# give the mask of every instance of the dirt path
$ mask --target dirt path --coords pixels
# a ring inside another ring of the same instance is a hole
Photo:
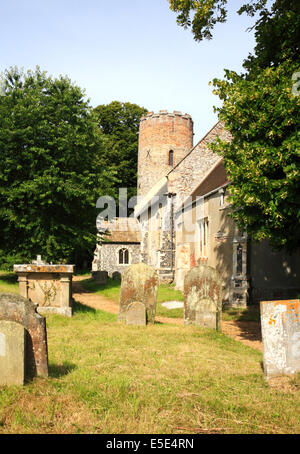
[[[262,346],[260,324],[257,322],[233,321],[222,321],[222,332],[226,335],[239,341],[246,345],[256,349],[262,352]],[[99,294],[94,294],[85,289],[79,281],[87,278],[86,277],[74,276],[73,281],[73,298],[82,304],[95,309],[98,309],[116,314],[118,313],[118,303]],[[183,319],[180,319],[157,316],[156,321],[163,323],[167,323],[179,325],[183,325]]]
[[[118,313],[118,304],[111,299],[107,298],[100,294],[94,294],[85,289],[80,282],[80,280],[86,279],[85,277],[80,279],[80,277],[76,276],[73,278],[72,289],[72,295],[74,299],[82,304],[95,309],[99,309],[105,311],[113,313]]]

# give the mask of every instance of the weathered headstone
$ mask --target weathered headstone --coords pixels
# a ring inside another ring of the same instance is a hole
[[[120,296],[118,321],[126,321],[126,315],[128,306],[132,303],[137,302],[144,304],[146,311],[146,319],[147,323],[154,323],[155,319],[157,293],[159,282],[159,277],[154,268],[143,263],[130,265],[122,275],[122,280]]]
[[[120,272],[116,271],[112,273],[112,279],[115,280],[121,280],[122,276]]]
[[[10,293],[0,293],[0,323],[7,322],[12,322],[19,325],[25,332],[25,376],[30,377],[38,376],[43,377],[48,377],[48,353],[47,344],[46,319],[36,312],[37,305],[26,299],[16,294]],[[4,344],[4,338],[2,335],[2,354],[7,343]],[[17,334],[16,340],[22,335]],[[16,327],[14,333],[18,332]]]
[[[126,325],[145,326],[146,324],[146,309],[144,304],[139,302],[133,302],[127,307],[126,316]]]
[[[98,284],[104,285],[107,283],[108,277],[108,272],[106,271],[93,271],[92,273],[92,277],[94,281]]]
[[[25,332],[24,327],[17,323],[9,321],[0,320],[0,386],[5,385],[23,385],[25,377]]]
[[[185,324],[193,324],[221,331],[222,301],[222,279],[218,272],[212,267],[204,265],[194,266],[186,275],[184,282],[184,320]]]
[[[300,300],[289,300],[287,301],[264,301],[260,303],[261,317],[261,323],[263,347],[263,360],[265,377],[268,378],[284,375],[293,375],[300,371]]]
[[[36,260],[31,264],[14,265],[14,271],[18,276],[20,295],[33,301],[38,304],[38,312],[42,314],[54,313],[70,317],[72,316],[72,278],[74,270],[74,265],[67,265],[61,264],[57,265],[49,264],[45,264],[39,255]]]

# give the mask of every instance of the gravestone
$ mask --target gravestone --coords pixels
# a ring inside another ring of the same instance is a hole
[[[95,282],[99,284],[104,285],[107,283],[108,277],[108,272],[106,271],[93,271],[92,273],[92,277]]]
[[[262,339],[263,343],[263,360],[265,377],[268,378],[284,375],[293,375],[300,372],[300,300],[285,300],[281,301],[264,301],[260,303]]]
[[[25,362],[25,376],[31,378],[35,376],[48,377],[48,352],[47,345],[46,318],[37,313],[37,305],[26,299],[16,294],[10,293],[0,293],[0,319],[1,327],[5,326],[5,322],[14,323],[9,330],[12,334],[7,337],[2,330],[2,341],[1,348],[3,353],[9,344],[7,340],[14,336],[21,349],[21,340],[22,334],[15,325],[16,325],[25,331],[25,344],[24,348]]]
[[[146,309],[144,304],[139,302],[133,302],[127,307],[126,316],[126,324],[129,325],[142,326],[146,326]]]
[[[130,265],[122,275],[122,279],[120,297],[118,321],[126,321],[126,315],[128,306],[132,303],[137,302],[144,304],[146,311],[146,323],[154,323],[155,319],[157,293],[159,282],[159,277],[154,268],[143,263]]]
[[[0,320],[0,386],[5,385],[23,385],[25,377],[25,332],[24,327],[17,323],[9,321]]]
[[[112,273],[112,279],[115,280],[121,280],[121,273],[117,271],[116,271]]]
[[[222,300],[222,279],[218,272],[212,267],[205,265],[194,266],[186,275],[184,282],[184,324],[193,324],[208,328],[215,329],[221,332]]]

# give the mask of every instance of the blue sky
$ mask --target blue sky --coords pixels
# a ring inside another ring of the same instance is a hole
[[[236,11],[243,1],[229,0],[231,10],[227,24],[220,24],[215,28],[213,40],[195,43],[191,32],[176,25],[176,15],[169,9],[168,0],[15,0],[1,1],[1,29],[0,72],[9,67],[16,65],[25,69],[34,69],[37,64],[52,76],[67,75],[81,87],[85,89],[92,106],[109,103],[114,100],[135,103],[153,112],[162,109],[182,111],[193,116],[196,143],[218,121],[212,107],[220,102],[207,83],[215,77],[222,77],[224,68],[242,71],[242,61],[254,48],[254,35],[245,30],[254,23],[252,18],[237,15]]]

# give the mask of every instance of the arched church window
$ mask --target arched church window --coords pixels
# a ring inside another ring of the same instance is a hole
[[[124,248],[123,248],[119,250],[119,264],[129,264],[129,253],[128,249]]]
[[[172,166],[173,168],[174,164],[174,152],[175,151],[171,150],[169,152],[169,166]]]

